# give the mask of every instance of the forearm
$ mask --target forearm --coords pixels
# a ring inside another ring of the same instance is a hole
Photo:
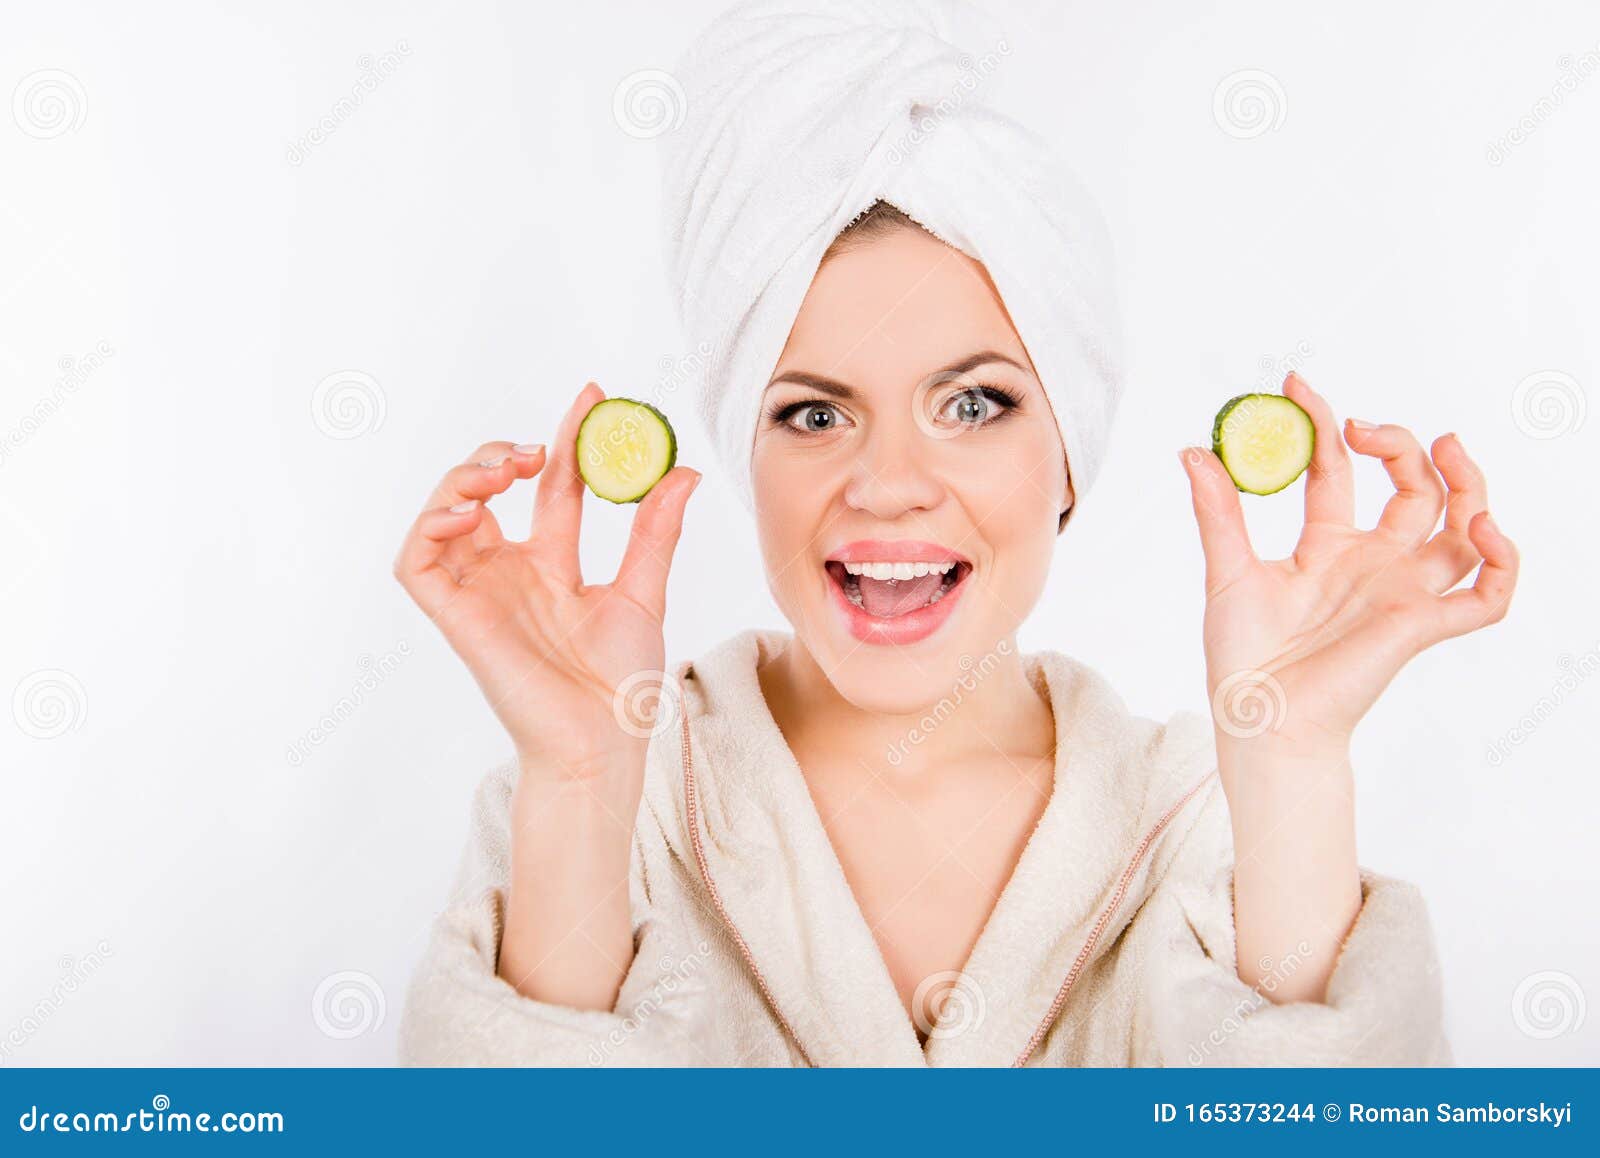
[[[587,780],[553,780],[523,772],[511,800],[511,869],[498,974],[527,998],[576,1008],[611,1011],[632,961],[633,949],[628,877],[633,818],[637,810],[637,793],[616,789],[622,777],[598,777]]]
[[[1237,974],[1244,983],[1257,988],[1273,1002],[1322,1001],[1340,949],[1362,905],[1356,848],[1352,773],[1346,748],[1325,753],[1289,752],[1252,739],[1240,741],[1219,736],[1219,768],[1228,797],[1235,853],[1234,894]]]

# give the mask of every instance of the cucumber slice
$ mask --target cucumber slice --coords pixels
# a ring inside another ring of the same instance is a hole
[[[1217,413],[1212,430],[1212,446],[1240,491],[1261,495],[1274,493],[1290,485],[1306,470],[1313,456],[1315,444],[1315,425],[1307,412],[1292,400],[1279,394],[1246,393],[1230,399]]]
[[[676,464],[676,436],[665,415],[648,403],[625,398],[607,398],[592,407],[580,425],[576,440],[578,469],[587,487],[599,497],[618,504],[637,503]]]

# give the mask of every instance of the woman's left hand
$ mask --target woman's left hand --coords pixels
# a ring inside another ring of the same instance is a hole
[[[1209,450],[1191,446],[1183,452],[1206,563],[1205,655],[1214,720],[1224,737],[1268,740],[1268,746],[1300,754],[1343,751],[1355,726],[1404,663],[1435,643],[1502,620],[1516,584],[1518,552],[1488,514],[1485,478],[1453,433],[1433,440],[1430,458],[1407,428],[1393,424],[1372,426],[1348,418],[1343,440],[1327,401],[1291,372],[1282,393],[1307,411],[1315,425],[1315,455],[1306,473],[1304,526],[1290,558],[1259,560],[1250,546],[1238,491],[1220,460]],[[1373,530],[1355,528],[1353,472],[1345,441],[1354,452],[1382,459],[1396,490]],[[1459,591],[1449,590],[1482,563],[1474,585]],[[1445,526],[1433,534],[1442,510]]]
[[[1407,428],[1348,420],[1342,439],[1328,403],[1292,372],[1282,392],[1308,412],[1315,424],[1315,451],[1306,475],[1304,526],[1291,556],[1263,562],[1250,547],[1238,491],[1222,463],[1208,448],[1182,450],[1205,559],[1204,649],[1220,776],[1229,801],[1235,848],[1234,892],[1238,971],[1242,980],[1257,985],[1294,956],[1294,975],[1269,989],[1273,1000],[1320,1000],[1342,941],[1361,906],[1348,743],[1356,725],[1403,665],[1431,645],[1497,622],[1505,616],[1518,573],[1518,551],[1488,515],[1485,478],[1453,433],[1433,440],[1430,458]],[[1348,449],[1383,460],[1396,492],[1370,531],[1354,527],[1353,471]],[[1479,573],[1471,587],[1451,590],[1476,567]],[[1442,510],[1445,526],[1433,533]]]

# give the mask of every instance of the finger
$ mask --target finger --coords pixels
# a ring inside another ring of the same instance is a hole
[[[1308,412],[1314,424],[1315,442],[1312,460],[1308,468],[1304,499],[1306,524],[1333,524],[1345,527],[1353,526],[1354,510],[1353,470],[1331,407],[1294,371],[1285,380],[1282,393]]]
[[[475,500],[469,500],[451,507],[430,509],[422,513],[412,525],[394,562],[393,573],[407,591],[430,616],[435,616],[459,589],[457,579],[443,564],[445,554],[452,544],[466,541],[487,513],[482,503]]]
[[[503,493],[518,478],[532,477],[544,464],[543,452],[529,453],[530,447],[518,447],[507,441],[485,443],[461,464],[448,471],[430,497],[428,507],[449,507],[470,499],[485,501],[496,494]]]
[[[614,582],[615,589],[651,611],[658,620],[664,619],[667,582],[674,551],[681,533],[685,506],[702,475],[688,467],[675,467],[655,485],[642,501],[634,519],[628,546]]]
[[[577,431],[588,411],[606,396],[596,383],[590,381],[580,391],[566,413],[551,444],[548,462],[540,478],[535,504],[530,548],[539,554],[561,579],[575,585],[581,583],[578,549],[584,485],[578,469],[576,446]]]
[[[1346,437],[1351,448],[1359,454],[1380,458],[1396,490],[1382,512],[1378,527],[1413,545],[1431,533],[1444,506],[1445,488],[1436,471],[1414,436],[1405,427],[1393,424],[1371,425],[1352,418],[1347,420]]]
[[[1452,433],[1435,440],[1431,448],[1432,459],[1448,487],[1444,528],[1432,538],[1418,555],[1425,577],[1435,592],[1448,591],[1477,566],[1482,558],[1466,532],[1471,519],[1487,507],[1486,481],[1483,474],[1467,453],[1456,435]]]
[[[1208,598],[1238,579],[1256,560],[1250,544],[1236,485],[1215,453],[1200,447],[1187,447],[1179,454],[1190,480],[1194,511],[1200,534],[1206,567],[1206,585]]]
[[[1474,515],[1466,530],[1471,542],[1483,559],[1477,578],[1472,587],[1440,596],[1434,635],[1435,640],[1466,634],[1488,624],[1498,622],[1507,614],[1520,566],[1520,557],[1515,545],[1495,524],[1487,510]]]

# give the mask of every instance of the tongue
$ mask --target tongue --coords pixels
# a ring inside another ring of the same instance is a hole
[[[928,603],[943,583],[944,576],[936,572],[910,579],[896,581],[872,579],[866,576],[858,576],[864,609],[871,615],[882,618],[894,617],[917,609]]]

